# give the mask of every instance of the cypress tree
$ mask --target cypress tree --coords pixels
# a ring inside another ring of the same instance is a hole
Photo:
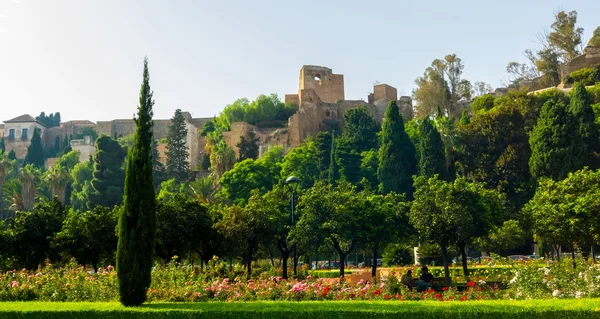
[[[336,159],[336,143],[337,141],[335,137],[335,131],[332,131],[331,136],[331,146],[329,155],[330,157],[329,164],[330,162],[328,173],[328,180],[329,184],[333,185],[338,179],[339,178],[338,173],[338,169]]]
[[[25,165],[31,164],[40,168],[44,168],[45,161],[41,141],[40,131],[36,128],[33,133],[30,143],[27,150],[27,154],[25,158]]]
[[[461,126],[462,126],[466,125],[470,123],[470,118],[467,110],[463,110],[462,115],[459,122]]]
[[[322,131],[317,133],[314,139],[314,143],[316,150],[317,164],[320,174],[320,180],[327,180],[328,176],[328,171],[330,166],[331,152],[331,141],[332,137],[331,133],[326,131]]]
[[[412,179],[416,172],[416,153],[415,148],[405,130],[403,120],[396,101],[390,101],[383,120],[381,136],[381,146],[379,152],[378,180],[380,184],[380,190],[384,195],[391,192],[404,193],[409,200],[413,198],[413,183]]]
[[[55,156],[57,156],[59,155],[61,151],[60,144],[60,137],[57,135],[55,139],[54,147],[53,151]]]
[[[437,174],[441,180],[448,180],[448,171],[446,167],[446,161],[444,151],[444,146],[440,134],[434,126],[432,122],[429,118],[425,118],[418,127],[420,139],[419,138],[418,153],[419,153],[418,170],[419,175],[429,178]]]
[[[594,169],[599,168],[600,166],[598,155],[600,151],[600,145],[598,129],[595,123],[595,116],[591,106],[592,102],[592,98],[582,83],[578,82],[574,86],[571,92],[571,97],[569,110],[572,114],[577,122],[578,126],[578,140],[576,152],[577,152],[576,158],[581,159],[581,163],[577,165],[576,170],[581,169],[584,165]]]
[[[153,173],[155,189],[158,188],[164,179],[164,166],[162,162],[160,160],[160,155],[158,151],[158,143],[156,139],[154,139],[152,145],[152,155],[154,174]]]
[[[531,133],[529,141],[531,149],[531,156],[529,160],[529,165],[532,175],[536,178],[549,177],[556,181],[566,178],[569,172],[575,171],[582,160],[576,156],[577,143],[577,138],[573,132],[577,132],[576,122],[572,115],[567,110],[565,104],[561,101],[548,100],[542,107],[538,121]]]
[[[185,121],[182,113],[180,109],[177,109],[172,119],[169,128],[167,139],[167,149],[166,154],[167,158],[166,163],[166,172],[169,179],[174,178],[179,182],[186,181],[188,174],[190,165],[188,159],[187,160],[188,155],[186,143],[187,129],[185,125]]]
[[[124,203],[119,218],[119,236],[117,250],[117,272],[121,304],[126,306],[139,305],[146,301],[147,295],[147,290],[150,286],[156,228],[156,203],[153,176],[152,147],[153,137],[153,113],[152,108],[154,103],[149,83],[148,61],[146,57],[144,61],[143,81],[140,92],[135,137],[133,149],[128,152],[125,183]]]
[[[5,141],[3,137],[1,138],[0,139],[0,154],[4,154],[6,151]]]
[[[14,150],[11,150],[8,154],[8,159],[11,160],[16,160],[16,154]]]

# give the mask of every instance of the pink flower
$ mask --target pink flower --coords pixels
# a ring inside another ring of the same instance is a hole
[[[107,266],[107,270],[110,271],[114,270],[114,267],[112,265],[108,265],[110,266]]]
[[[189,282],[185,282],[185,286],[188,286],[189,284]]]
[[[309,280],[313,278],[310,274],[309,276],[305,277],[308,279],[309,279]]]
[[[18,286],[18,282],[16,281],[12,281],[12,287],[14,288]]]

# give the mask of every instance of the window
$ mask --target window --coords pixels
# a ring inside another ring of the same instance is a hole
[[[9,129],[9,140],[14,140],[15,138],[15,129]]]
[[[21,139],[24,140],[28,140],[28,130],[27,128],[23,128],[22,130]]]

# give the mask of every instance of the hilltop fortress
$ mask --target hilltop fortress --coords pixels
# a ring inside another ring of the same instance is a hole
[[[389,101],[396,100],[405,119],[411,119],[413,115],[412,99],[406,95],[398,98],[396,88],[385,84],[374,85],[372,93],[368,95],[367,100],[345,100],[344,75],[333,73],[332,69],[322,66],[306,65],[301,68],[299,78],[299,86],[296,94],[286,94],[284,98],[286,103],[298,105],[298,111],[288,119],[287,127],[279,128],[260,128],[244,122],[235,122],[231,124],[231,130],[223,133],[226,142],[238,153],[237,145],[242,137],[253,131],[260,140],[261,153],[270,147],[276,145],[282,146],[287,150],[300,145],[306,138],[316,135],[319,131],[329,131],[343,126],[344,113],[350,109],[364,106],[374,119],[381,122]],[[98,135],[103,134],[116,138],[135,133],[136,126],[133,119],[119,119],[94,123],[88,120],[79,120],[63,122],[57,127],[47,128],[30,115],[23,115],[13,119],[4,121],[4,125],[0,125],[0,136],[5,138],[7,152],[14,150],[18,158],[24,158],[34,129],[39,129],[44,147],[53,148],[56,140],[63,141],[66,136],[72,137],[84,134],[90,128],[95,130]],[[206,140],[199,135],[202,126],[213,118],[193,118],[189,112],[183,112],[188,133],[186,139],[188,150],[188,157],[193,168],[203,159]],[[154,136],[158,141],[167,137],[170,119],[155,119],[154,124]],[[93,142],[89,139],[78,139],[71,143],[73,147],[80,150],[87,155],[93,151]],[[163,155],[167,145],[159,144],[159,152]],[[164,155],[160,159],[164,161]]]

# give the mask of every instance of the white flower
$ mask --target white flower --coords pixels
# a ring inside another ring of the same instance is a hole
[[[581,278],[583,277],[583,273],[581,272],[579,272],[578,277]]]
[[[517,276],[515,276],[515,277],[511,279],[509,283],[511,284],[515,284],[517,280]]]
[[[486,285],[486,282],[483,280],[479,280],[478,283],[481,287],[482,286]]]
[[[518,290],[516,296],[518,298],[520,298],[522,295],[522,291]]]
[[[554,290],[552,294],[554,298],[555,297],[558,297],[559,293],[559,290]]]
[[[583,293],[579,291],[577,291],[575,295],[576,299],[577,297],[578,299],[582,297]]]
[[[544,273],[545,275],[549,275],[551,271],[551,269],[550,268],[546,268]]]

